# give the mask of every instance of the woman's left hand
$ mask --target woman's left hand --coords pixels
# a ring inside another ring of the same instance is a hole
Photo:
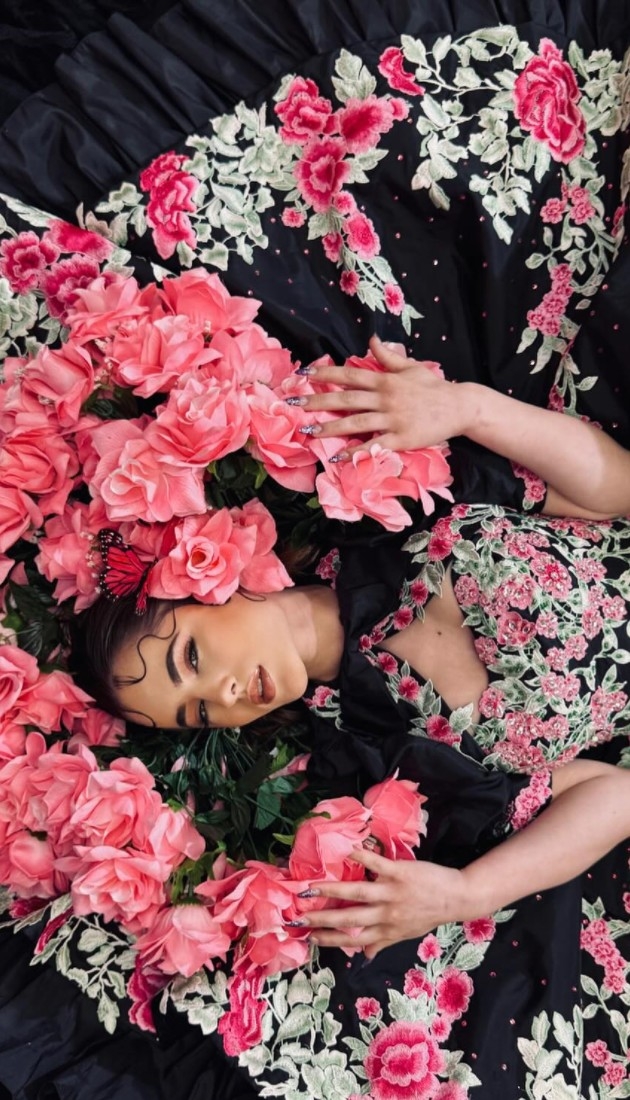
[[[424,861],[394,861],[365,850],[358,850],[353,855],[375,878],[363,881],[313,884],[320,896],[345,902],[348,907],[313,910],[303,916],[304,921],[312,930],[311,941],[321,946],[362,947],[367,958],[372,958],[384,948],[400,941],[423,936],[440,924],[462,918],[465,900],[461,871]],[[361,929],[354,936],[349,929]]]

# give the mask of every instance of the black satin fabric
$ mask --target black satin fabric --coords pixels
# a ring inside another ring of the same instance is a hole
[[[547,34],[561,45],[575,38],[585,51],[608,47],[619,59],[630,42],[630,5],[614,0],[267,0],[189,0],[177,3],[54,0],[45,6],[5,0],[1,18],[11,31],[7,38],[4,102],[7,116],[0,134],[0,191],[73,222],[79,202],[89,209],[124,179],[133,179],[158,152],[181,147],[186,136],[243,99],[255,106],[267,101],[285,72],[298,72],[327,83],[341,47],[359,52],[373,70],[382,50],[404,33],[427,39],[510,21],[533,47]],[[113,1039],[103,1032],[92,1003],[47,967],[29,968],[30,937],[3,932],[0,943],[0,1100],[247,1100],[258,1092],[215,1043],[174,1013],[159,1021],[158,1041],[124,1024]],[[515,356],[513,330],[536,299],[530,284],[524,285],[519,237],[507,252],[479,221],[480,208],[471,194],[447,214],[435,211],[424,194],[408,192],[408,165],[390,161],[380,180],[357,190],[376,223],[396,278],[407,271],[414,304],[425,315],[411,348],[442,362],[448,377],[487,383],[545,405],[553,372],[525,373]],[[483,1100],[511,1100],[501,1048],[509,1033],[508,1015],[532,1017],[543,982],[558,1013],[571,1015],[573,985],[579,981],[578,939],[582,892],[603,898],[609,914],[624,917],[618,884],[627,872],[627,848],[623,845],[586,878],[522,903],[507,935],[492,944],[494,976],[479,984],[475,1012],[453,1028],[453,1048],[475,1052],[483,1089],[472,1092]],[[318,755],[320,774],[346,791],[360,789],[397,766],[430,782],[434,791],[432,853],[455,866],[493,843],[519,781],[504,776],[480,777],[476,767],[462,759],[442,770],[443,745],[411,746],[400,728],[389,742],[381,736],[396,720],[386,706],[375,716],[370,692],[355,681],[343,714],[351,737],[343,744],[321,732]],[[367,311],[330,284],[330,268],[308,241],[281,225],[265,225],[271,242],[251,266],[234,257],[224,279],[232,293],[252,292],[263,301],[260,321],[305,361],[325,351],[336,356],[364,351],[370,330],[397,341],[403,337],[397,318]],[[583,322],[572,352],[584,376],[597,375],[601,383],[581,397],[581,409],[630,447],[630,254],[622,250]],[[511,504],[516,489],[509,464],[459,440],[452,457],[459,499]],[[336,992],[349,1029],[355,997],[377,995],[391,976],[412,966],[416,947],[407,943],[384,953],[368,966],[329,955],[338,977]],[[362,597],[346,606],[350,634],[388,598],[395,581],[385,539],[375,538],[368,549],[356,547],[351,573]],[[607,214],[618,205],[620,165],[626,139],[616,134],[605,153]],[[158,259],[148,235],[129,244],[140,279],[152,279],[149,263]],[[391,195],[404,196],[393,222]],[[88,32],[72,54],[60,53]],[[375,722],[373,742],[363,733]],[[160,263],[177,272],[176,259]]]

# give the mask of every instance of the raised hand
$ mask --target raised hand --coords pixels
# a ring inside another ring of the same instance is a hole
[[[437,363],[417,361],[406,357],[388,347],[375,336],[370,340],[370,349],[382,370],[373,370],[349,366],[340,367],[319,365],[309,369],[309,379],[316,385],[321,383],[344,387],[333,392],[317,393],[298,399],[307,412],[335,411],[341,414],[339,418],[327,420],[318,425],[317,438],[366,436],[365,443],[343,451],[343,458],[373,442],[397,452],[437,445],[465,430],[467,419],[465,387],[445,381]]]
[[[462,872],[429,862],[401,860],[393,861],[366,850],[358,850],[353,855],[374,877],[372,881],[316,883],[315,894],[343,902],[344,907],[313,910],[303,915],[300,922],[312,929],[310,939],[318,945],[329,946],[363,948],[367,957],[372,958],[384,948],[400,941],[423,936],[440,924],[465,916],[466,903]]]

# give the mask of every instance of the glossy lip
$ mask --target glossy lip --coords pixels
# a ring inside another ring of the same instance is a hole
[[[273,680],[267,670],[262,666],[258,666],[253,673],[248,686],[247,693],[249,699],[251,703],[257,706],[266,705],[274,700],[276,693],[276,689]],[[260,689],[262,684],[262,692]]]

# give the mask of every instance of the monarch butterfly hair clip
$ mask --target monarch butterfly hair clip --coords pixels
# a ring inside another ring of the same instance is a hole
[[[146,613],[149,577],[155,561],[149,564],[143,562],[135,550],[124,542],[119,532],[112,529],[102,529],[98,534],[97,539],[101,560],[101,568],[99,574],[99,583],[102,594],[112,602],[136,594],[135,612],[140,615]]]

